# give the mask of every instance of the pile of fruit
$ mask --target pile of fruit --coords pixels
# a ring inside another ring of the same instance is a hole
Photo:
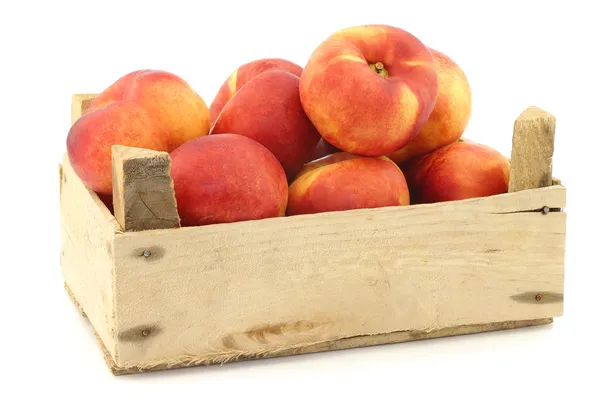
[[[369,25],[339,30],[322,42],[314,51],[304,67],[283,59],[260,59],[242,65],[227,78],[209,107],[187,82],[172,73],[156,70],[139,70],[123,76],[101,93],[70,129],[67,140],[67,152],[74,170],[87,187],[105,198],[112,193],[111,146],[116,144],[169,152],[172,162],[171,175],[182,226],[202,225],[303,214],[456,200],[500,194],[508,191],[509,160],[488,146],[461,139],[471,115],[471,90],[464,71],[445,54],[427,47],[413,35],[399,28],[383,25]]]

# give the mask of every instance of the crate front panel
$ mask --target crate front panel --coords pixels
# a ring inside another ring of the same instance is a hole
[[[117,321],[119,365],[123,367],[221,360],[275,353],[343,338],[409,330],[425,331],[454,326],[561,316],[564,267],[565,213],[557,210],[565,206],[565,188],[556,186],[457,202],[300,216],[208,226],[118,234],[115,238],[115,294]],[[545,205],[553,210],[547,214],[537,211]]]

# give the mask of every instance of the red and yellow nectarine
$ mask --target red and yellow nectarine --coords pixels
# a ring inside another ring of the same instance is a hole
[[[210,134],[234,133],[245,136],[257,141],[271,151],[283,166],[289,181],[293,179],[304,164],[309,159],[321,137],[304,112],[299,98],[299,78],[291,73],[279,70],[271,70],[257,76],[241,87],[223,108],[211,129]]]
[[[459,141],[440,148],[426,155],[418,157],[400,165],[406,177],[409,187],[413,204],[442,202],[489,196],[508,192],[509,171],[510,167],[509,160],[503,155],[489,146],[469,141]]]
[[[210,117],[211,125],[214,124],[223,108],[227,103],[235,94],[239,90],[247,83],[261,74],[268,71],[284,71],[300,77],[302,71],[302,67],[288,60],[276,58],[264,58],[246,63],[233,72],[222,85],[210,106]]]
[[[72,125],[67,138],[67,152],[74,170],[87,187],[104,196],[112,194],[112,178],[111,151],[112,145],[123,145],[170,152],[187,141],[196,137],[208,135],[209,129],[209,114],[208,109],[202,98],[181,78],[171,73],[157,70],[138,70],[125,75],[116,81],[96,97],[80,118]]]
[[[75,172],[82,181],[86,187],[106,197],[112,194],[112,145],[117,144],[154,150],[164,151],[168,148],[167,137],[154,121],[152,115],[135,101],[119,101],[109,103],[91,112],[85,113],[72,126],[67,137],[67,153],[71,164]]]
[[[405,178],[398,166],[386,157],[368,157],[358,156],[345,152],[338,152],[306,164],[289,188],[289,197],[287,211],[288,215],[306,214],[355,209],[407,205],[411,202]]]
[[[172,165],[171,171],[178,211],[182,226],[192,226],[260,219],[273,217],[284,216],[288,198],[288,185],[285,172],[273,154],[257,142],[244,136],[233,134],[223,134],[204,136],[188,141],[171,153]]]
[[[376,156],[389,154],[398,150],[408,143],[421,129],[429,117],[434,107],[438,89],[437,75],[433,58],[425,45],[413,35],[399,28],[383,25],[369,25],[343,29],[334,33],[315,49],[302,73],[300,81],[300,95],[304,110],[322,136],[335,147],[355,155]]]
[[[454,142],[460,138],[464,132],[470,119],[472,108],[472,97],[469,82],[463,70],[448,56],[434,49],[429,49],[434,59],[438,78],[439,89],[435,106],[429,118],[417,135],[406,146],[387,156],[396,162],[400,163],[431,152],[439,148]]]
[[[178,76],[166,71],[145,69],[132,72],[119,79],[92,101],[85,114],[90,113],[113,102],[132,101],[145,108],[152,117],[152,123],[167,137],[168,145],[166,150],[170,152],[185,142],[196,137],[208,134],[210,126],[208,107],[202,98],[192,89],[188,83]]]

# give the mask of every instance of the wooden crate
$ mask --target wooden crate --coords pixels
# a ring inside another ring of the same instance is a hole
[[[566,189],[552,177],[554,117],[536,108],[527,109],[515,122],[509,194],[444,203],[346,211],[196,227],[179,227],[169,174],[169,154],[115,146],[113,154],[115,217],[95,193],[87,189],[73,171],[66,154],[60,167],[60,204],[62,232],[61,268],[67,291],[91,323],[113,374],[120,374],[408,341],[547,324],[563,313],[563,299]],[[72,121],[79,117],[93,95],[74,95]]]

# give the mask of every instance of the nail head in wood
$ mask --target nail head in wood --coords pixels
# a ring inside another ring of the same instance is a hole
[[[552,172],[552,161],[554,150],[555,126],[555,117],[549,113],[537,107],[533,106],[526,109],[515,121],[513,134],[509,186],[509,192],[545,187],[553,185]]]
[[[542,213],[545,215],[549,213],[550,212],[550,208],[548,206],[544,206],[542,209]]]
[[[535,300],[537,301],[541,301],[543,298],[544,297],[540,294],[538,294],[535,296]]]
[[[152,254],[150,250],[146,249],[148,250],[144,250],[142,254],[145,258],[149,258],[151,255]]]

